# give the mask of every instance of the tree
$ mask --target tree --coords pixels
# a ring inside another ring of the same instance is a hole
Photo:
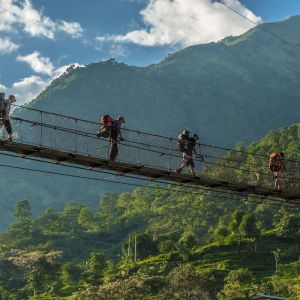
[[[101,219],[102,226],[103,226],[106,231],[109,231],[112,227],[114,225],[118,223],[120,215],[120,212],[117,205],[118,201],[118,195],[115,193],[105,193],[100,200],[100,209],[98,213],[98,214]]]
[[[78,218],[83,207],[84,206],[80,204],[75,202],[70,202],[65,208],[63,212],[60,217],[61,221],[61,229],[72,237],[74,237],[78,235],[83,231],[83,227],[78,223]]]
[[[135,244],[135,240],[136,242],[136,251],[137,259],[144,259],[152,255],[154,255],[158,253],[158,243],[152,239],[152,238],[149,234],[145,233],[139,233],[135,234],[131,234],[129,237],[129,239],[125,241],[122,246],[122,249],[123,255],[129,256],[128,255],[129,240],[130,238],[130,257],[133,257],[135,249],[134,250]]]
[[[180,246],[185,248],[189,250],[191,250],[197,246],[197,242],[196,238],[194,234],[190,232],[186,232],[188,233],[184,233],[179,240],[178,243]]]
[[[295,240],[300,240],[300,215],[291,214],[291,215],[286,214],[280,219],[279,223],[276,228],[277,228],[277,232],[278,236],[283,238]]]
[[[4,287],[0,285],[0,300],[14,300],[16,299],[13,294],[12,294]]]
[[[62,267],[62,276],[63,282],[64,282],[71,285],[77,284],[80,279],[81,279],[81,275],[82,271],[81,267],[77,264],[73,262],[66,262]]]
[[[20,268],[20,271],[24,272],[27,283],[26,285],[27,289],[35,295],[45,292],[55,292],[59,278],[60,265],[56,262],[61,256],[62,253],[59,251],[51,251],[46,253],[39,251],[32,251],[30,252],[22,250],[16,249],[11,251],[6,259],[10,262],[16,266]]]
[[[89,258],[87,262],[86,263],[84,273],[84,280],[88,283],[96,285],[100,283],[102,278],[105,271],[108,267],[108,262],[107,264],[106,256],[101,252],[100,252],[95,251],[91,253]]]
[[[42,212],[34,222],[33,225],[34,229],[41,232],[45,234],[50,233],[55,233],[59,231],[60,225],[60,218],[58,213],[56,212],[51,208],[47,208],[44,212]]]
[[[228,227],[231,232],[231,233],[236,234],[239,232],[239,227],[245,214],[246,213],[239,210],[235,210],[230,216],[230,221],[228,225]]]
[[[246,268],[239,268],[241,269],[234,270],[228,273],[228,274],[225,279],[225,284],[222,291],[218,294],[218,299],[222,300],[233,299],[248,299],[253,293],[252,287],[255,282],[254,281],[254,277],[251,271],[250,271]]]
[[[273,250],[271,251],[274,256],[275,264],[275,269],[277,272],[278,266],[280,255],[281,249],[275,249],[277,250]]]
[[[223,241],[230,233],[229,227],[228,224],[228,215],[227,215],[219,218],[218,224],[209,231],[211,231],[215,241]]]
[[[123,280],[118,280],[104,284],[99,287],[93,286],[89,286],[83,291],[79,292],[74,295],[74,300],[113,300],[118,299],[122,300],[145,299],[151,292],[151,284],[156,284],[162,285],[161,280],[154,278],[146,278],[139,276],[133,276]],[[151,282],[156,281],[153,283]]]
[[[174,268],[168,275],[166,279],[167,283],[166,291],[167,299],[190,300],[194,299],[203,300],[208,300],[212,299],[211,290],[210,292],[209,286],[211,285],[208,279],[204,277],[197,273],[194,267],[190,265],[181,265],[181,266]]]
[[[4,240],[8,241],[11,245],[14,245],[21,244],[30,239],[32,235],[32,220],[30,204],[28,200],[24,200],[17,202],[16,207],[15,217],[15,221],[8,229],[5,235],[4,236]]]
[[[244,215],[240,223],[238,230],[242,236],[248,238],[248,239],[253,238],[257,238],[260,234],[260,230],[259,230],[255,216],[251,213],[248,213]]]
[[[24,222],[30,220],[30,222],[32,218],[30,210],[31,210],[29,201],[27,200],[23,200],[18,202],[17,201],[16,207],[15,218],[16,222]]]
[[[82,207],[79,214],[77,221],[78,219],[78,224],[79,224],[86,230],[92,230],[94,227],[94,215],[91,209],[87,207]]]

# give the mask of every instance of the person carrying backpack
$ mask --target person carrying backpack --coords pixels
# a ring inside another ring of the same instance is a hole
[[[5,100],[5,95],[4,93],[0,93],[0,128],[4,125],[8,134],[8,140],[9,142],[13,142],[13,135],[11,123],[9,116],[10,116],[11,104],[16,102],[16,99],[14,95],[10,95],[7,100],[6,98]]]
[[[121,128],[122,124],[125,123],[125,119],[123,116],[119,116],[118,119],[113,121],[109,138],[110,142],[110,153],[109,158],[111,161],[115,161],[118,154],[118,144],[120,141],[124,141],[124,138],[122,137]]]
[[[271,154],[269,158],[269,170],[268,174],[273,174],[274,178],[275,176],[275,181],[274,185],[275,189],[281,190],[283,186],[283,181],[282,176],[285,175],[286,175],[286,169],[285,165],[284,152],[275,152]]]
[[[187,139],[186,146],[183,148],[181,148],[183,154],[180,166],[176,171],[177,173],[181,173],[185,167],[189,167],[192,176],[196,176],[195,171],[194,172],[195,165],[193,159],[193,154],[197,155],[196,148],[196,143],[198,139],[199,139],[197,134],[193,134],[193,136]]]
[[[177,147],[178,151],[182,152],[182,153],[186,151],[188,143],[189,137],[189,131],[190,130],[186,129],[178,136],[177,143]]]

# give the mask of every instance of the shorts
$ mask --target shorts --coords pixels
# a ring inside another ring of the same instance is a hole
[[[184,162],[186,166],[191,166],[193,169],[195,165],[193,160],[192,156],[189,155],[185,153],[183,153],[183,162]]]
[[[283,177],[283,172],[281,171],[275,171],[277,172],[273,172],[274,177],[277,179],[281,180]]]

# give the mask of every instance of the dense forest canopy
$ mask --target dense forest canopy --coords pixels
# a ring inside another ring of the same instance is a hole
[[[119,193],[107,193],[101,197],[98,208],[94,210],[83,204],[71,202],[60,212],[49,207],[36,217],[32,217],[30,200],[21,200],[16,204],[14,221],[0,237],[0,299],[174,299],[246,299],[252,295],[260,293],[280,295],[292,300],[299,298],[300,286],[300,220],[299,209],[288,204],[275,204],[266,199],[226,196],[220,199],[215,192],[203,192],[193,189],[186,193],[182,188],[156,189],[154,185],[148,188],[138,188],[131,192]],[[260,141],[255,142],[244,150],[265,154],[274,151],[284,150],[288,158],[299,159],[300,135],[300,123],[277,131],[273,131]],[[219,173],[217,169],[208,171]]]

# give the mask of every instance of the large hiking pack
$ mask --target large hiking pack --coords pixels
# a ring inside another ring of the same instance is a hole
[[[109,115],[102,115],[100,119],[100,128],[97,133],[98,138],[99,137],[103,137],[106,138],[110,137],[111,132],[113,125],[113,118]]]
[[[1,92],[0,93],[0,118],[3,118],[3,116],[5,113],[6,108],[5,97],[5,93]]]
[[[273,153],[270,155],[269,162],[269,170],[273,172],[278,172],[282,170],[283,166],[283,161],[281,155],[278,153]]]
[[[177,148],[180,152],[184,152],[188,151],[189,144],[189,140],[187,136],[183,134],[181,134],[178,136],[177,143]]]

